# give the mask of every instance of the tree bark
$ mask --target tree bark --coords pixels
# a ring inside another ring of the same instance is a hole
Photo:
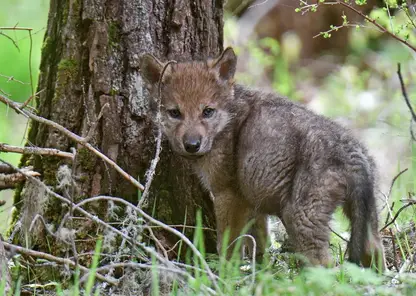
[[[112,159],[133,177],[139,177],[144,184],[146,171],[155,153],[155,130],[148,115],[147,93],[144,89],[138,66],[138,57],[147,51],[164,60],[170,59],[183,60],[204,58],[221,53],[223,41],[223,29],[222,0],[209,1],[205,0],[188,1],[180,0],[51,0],[48,22],[42,53],[38,91],[43,91],[37,100],[38,114],[62,125],[72,132],[85,137],[97,121],[97,127],[93,131],[90,143]],[[65,196],[76,202],[92,196],[103,194],[121,197],[137,205],[138,200],[138,190],[116,172],[84,147],[75,143],[59,132],[43,124],[32,121],[27,141],[32,145],[70,151],[71,147],[76,147],[77,155],[74,163],[54,156],[39,156],[23,157],[21,164],[32,165],[35,171],[41,172],[43,182]],[[202,209],[204,226],[215,229],[215,219],[208,193],[203,191],[196,178],[178,157],[173,154],[167,142],[163,140],[161,157],[156,172],[146,210],[156,218],[168,224],[179,224],[195,225],[197,209]],[[61,256],[68,250],[58,247],[56,238],[49,236],[40,224],[29,232],[30,223],[37,214],[42,215],[50,228],[56,230],[69,209],[52,196],[46,196],[45,192],[28,182],[15,194],[16,214],[13,220],[22,222],[21,235],[14,236],[14,241],[26,246],[29,242],[33,248]],[[72,220],[76,235],[76,247],[78,252],[94,249],[97,235],[95,223],[82,218]],[[85,207],[88,211],[108,221],[111,217],[105,202]],[[179,239],[159,230],[156,235],[168,247],[172,247]],[[215,232],[207,231],[205,235],[207,251],[215,252]],[[105,103],[110,106],[104,110],[102,119],[96,119]],[[65,183],[67,175],[75,181],[75,186]],[[192,237],[192,230],[187,230],[186,234]]]

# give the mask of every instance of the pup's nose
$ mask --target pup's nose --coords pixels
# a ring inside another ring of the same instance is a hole
[[[183,144],[185,149],[188,153],[195,153],[199,151],[201,143],[201,137],[199,136],[185,136],[183,140]]]

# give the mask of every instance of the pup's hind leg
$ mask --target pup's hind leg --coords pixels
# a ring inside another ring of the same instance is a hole
[[[321,175],[319,180],[313,179],[310,174],[305,174],[295,185],[293,198],[288,205],[286,205],[282,212],[282,216],[290,241],[293,246],[295,252],[299,253],[305,256],[311,264],[327,266],[332,264],[332,260],[329,253],[329,237],[330,231],[329,224],[333,213],[343,193],[343,189],[331,175],[325,176]]]

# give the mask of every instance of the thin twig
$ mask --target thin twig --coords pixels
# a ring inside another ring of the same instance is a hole
[[[397,73],[399,78],[402,92],[403,96],[408,107],[411,113],[413,121],[416,122],[416,114],[413,109],[411,105],[410,101],[408,97],[404,82],[401,72],[401,65],[402,64],[398,63]]]
[[[329,226],[330,231],[340,238],[342,241],[343,239],[343,241],[348,243],[349,241],[339,234],[334,230],[330,227]]]
[[[12,27],[0,27],[0,30],[13,30],[17,31],[22,30],[26,31],[30,31],[34,30],[32,28],[24,27],[19,27],[16,26]]]
[[[32,97],[36,95],[35,94],[33,82],[32,65],[32,53],[33,43],[31,31],[32,30],[28,30],[29,38],[30,42],[29,43],[29,61],[28,59],[29,67],[30,84],[31,88],[31,95]]]
[[[409,169],[407,168],[404,169],[397,174],[392,180],[391,185],[387,196],[389,199],[392,191],[392,189],[396,180],[404,173]]]
[[[176,63],[176,61],[172,60],[166,63],[163,68],[159,78],[158,85],[158,108],[156,117],[156,121],[158,129],[156,140],[156,150],[155,155],[151,162],[150,166],[146,174],[147,180],[146,178],[145,189],[138,203],[138,207],[142,207],[147,199],[147,197],[150,191],[151,184],[153,180],[154,174],[155,176],[156,167],[160,158],[161,146],[162,137],[161,124],[161,90],[163,78],[166,70],[170,64]]]
[[[393,216],[392,209],[394,205],[394,203],[393,201],[391,208],[389,205],[389,199],[391,195],[393,187],[396,181],[402,174],[408,170],[408,168],[401,170],[394,178],[393,178],[388,192],[387,195],[385,195],[383,194],[385,198],[385,204],[387,207],[388,211],[388,215],[386,218],[385,225],[388,221],[389,217],[393,220]],[[394,222],[397,231],[400,232],[400,229],[396,222],[395,224]],[[384,207],[383,208],[384,210]]]
[[[84,138],[77,135],[73,133],[61,125],[55,122],[36,115],[30,112],[21,109],[19,104],[9,99],[5,95],[0,95],[0,101],[9,106],[17,112],[31,119],[54,128],[56,129],[72,140],[82,145],[109,164],[113,168],[123,176],[127,180],[139,189],[143,191],[144,190],[144,186],[138,182],[138,181],[128,174],[119,166],[112,160],[104,154],[97,149],[93,147],[90,143],[86,142]]]
[[[0,73],[0,77],[7,78],[7,82],[15,82],[25,85],[29,84],[22,81],[17,79],[13,76],[9,76],[1,74]]]
[[[91,139],[98,124],[103,115],[105,110],[110,107],[109,103],[105,103],[102,107],[99,114],[94,122],[91,126],[88,132],[86,137],[84,138],[87,142]]]
[[[395,237],[393,233],[392,229],[389,229],[389,231],[392,243],[392,251],[393,261],[393,265],[397,271],[399,271],[398,264],[397,265],[396,250]]]
[[[382,228],[381,227],[380,232],[382,231],[392,224],[398,217],[401,212],[408,207],[414,205],[416,205],[416,200],[410,200],[407,204],[401,207],[397,212],[393,219]]]
[[[44,91],[46,90],[44,89],[41,90],[33,95],[32,95],[22,104],[20,108],[23,109],[30,103],[33,99],[34,98]]]
[[[58,156],[60,157],[72,159],[75,157],[72,153],[61,151],[57,149],[49,148],[27,147],[22,147],[14,146],[2,143],[0,143],[0,152],[4,152],[17,153],[24,154],[43,155]]]
[[[170,259],[169,258],[168,254],[166,250],[162,244],[154,234],[154,233],[150,227],[145,227],[149,232],[150,235],[153,240],[157,245],[163,253],[163,254],[166,259]]]
[[[15,47],[16,47],[19,52],[20,52],[20,48],[18,46],[16,41],[12,38],[6,34],[5,34],[1,32],[0,31],[0,35],[5,37],[10,40]]]

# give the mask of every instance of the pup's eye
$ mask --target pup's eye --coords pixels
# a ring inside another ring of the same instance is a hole
[[[167,111],[167,112],[171,118],[177,119],[181,117],[181,113],[180,113],[179,109],[170,109],[168,110]]]
[[[212,117],[215,112],[215,109],[207,107],[203,110],[203,112],[202,113],[204,118],[208,118]]]

